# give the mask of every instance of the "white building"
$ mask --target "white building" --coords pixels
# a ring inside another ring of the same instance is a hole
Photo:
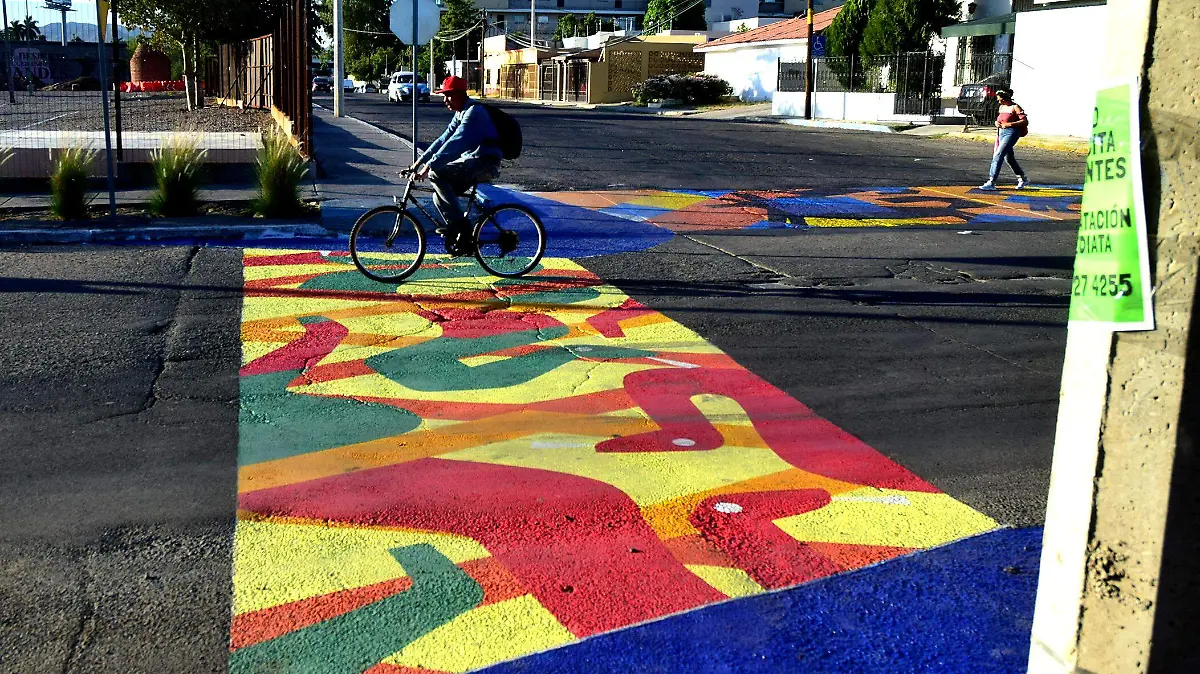
[[[974,6],[968,21],[943,28],[941,34],[947,41],[947,65],[943,80],[943,97],[951,107],[961,84],[983,81],[1008,83],[1014,91],[1014,98],[1029,112],[1031,133],[1086,137],[1090,135],[1095,92],[1101,86],[1099,64],[1090,45],[1090,37],[1104,32],[1107,18],[1106,0],[1088,3],[1077,0],[992,0]]]
[[[731,85],[735,94],[745,101],[772,101],[778,82],[778,65],[780,61],[804,61],[807,56],[807,25],[805,16],[770,23],[754,29],[731,33],[698,46],[693,50],[705,56],[705,73],[722,78]],[[840,6],[814,15],[814,35],[828,27],[841,8]]]

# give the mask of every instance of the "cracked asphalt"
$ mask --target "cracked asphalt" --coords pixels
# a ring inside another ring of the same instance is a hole
[[[236,488],[241,251],[234,249],[178,247],[0,248],[0,322],[5,326],[0,373],[0,432],[6,439],[0,484],[0,668],[7,672],[224,671],[228,656],[231,550]],[[954,497],[1007,525],[1037,525],[1043,520],[1065,329],[1075,223],[1011,223],[964,234],[950,229],[775,230],[684,234],[650,251],[589,258],[585,266],[635,298],[701,334],[752,371]],[[961,184],[986,166],[987,146],[856,133],[608,115],[596,118],[586,143],[577,143],[583,112],[522,108],[528,154],[504,179],[542,189],[630,186],[766,189],[798,186]],[[1028,151],[1021,159],[1041,182],[1077,183],[1082,161],[1073,156]],[[402,110],[380,105],[377,120],[399,127]],[[821,172],[806,167],[816,156],[828,164]]]

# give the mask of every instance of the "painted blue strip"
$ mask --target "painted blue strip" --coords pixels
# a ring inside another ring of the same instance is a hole
[[[784,591],[732,601],[604,635],[486,669],[489,674],[629,672],[675,674],[722,672],[780,672],[889,674],[923,672],[937,673],[1024,672],[1029,644],[1042,533],[1041,528],[1001,530]]]

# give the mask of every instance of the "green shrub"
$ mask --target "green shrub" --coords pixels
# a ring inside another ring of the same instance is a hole
[[[150,206],[151,211],[161,216],[174,217],[194,215],[199,211],[199,196],[200,174],[208,151],[198,148],[199,136],[179,134],[171,137],[163,147],[153,151],[152,162],[156,183],[156,191],[151,199]]]
[[[284,133],[275,128],[263,133],[263,145],[258,154],[256,169],[260,192],[254,203],[255,212],[265,217],[290,217],[302,214],[305,208],[300,199],[299,185],[309,171],[305,161]]]
[[[693,75],[669,75],[652,77],[634,86],[633,93],[637,103],[644,105],[653,100],[676,99],[687,103],[704,104],[721,102],[725,97],[732,95],[732,87],[725,81],[715,76],[703,74]]]
[[[64,150],[60,155],[51,175],[51,210],[56,217],[64,220],[87,219],[87,199],[89,171],[98,153],[95,149],[75,147]]]

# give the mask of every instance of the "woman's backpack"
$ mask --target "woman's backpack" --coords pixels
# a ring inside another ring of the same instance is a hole
[[[498,144],[501,150],[504,159],[513,160],[520,156],[523,144],[523,137],[519,122],[506,112],[490,104],[483,104],[489,115],[497,131],[499,138]]]

